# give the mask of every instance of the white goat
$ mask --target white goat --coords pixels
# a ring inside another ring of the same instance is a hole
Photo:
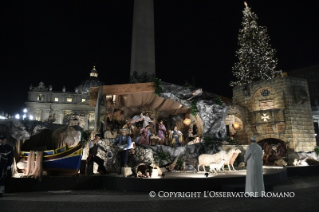
[[[221,151],[215,154],[203,154],[199,156],[198,161],[198,173],[199,171],[200,166],[202,166],[204,171],[205,171],[205,166],[210,166],[211,163],[216,163],[221,161],[221,159],[225,159],[226,156],[226,152],[225,151]]]
[[[210,170],[209,170],[211,173],[212,169],[217,175],[217,171],[221,171],[222,166],[223,167],[226,160],[224,159],[223,159],[218,163],[211,163],[210,166]]]
[[[241,150],[240,149],[236,149],[231,158],[229,162],[229,165],[231,165],[230,169],[232,166],[234,172],[235,171],[236,171],[233,165],[237,157],[241,152]]]
[[[229,163],[235,151],[235,149],[230,149],[227,153],[225,157],[225,161],[224,165],[226,165],[228,166],[228,170],[231,171],[230,164]],[[222,168],[223,172],[224,170],[224,166]]]

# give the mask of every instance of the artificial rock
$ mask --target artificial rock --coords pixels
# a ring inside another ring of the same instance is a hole
[[[204,124],[204,135],[209,135],[216,139],[223,140],[226,136],[226,127],[224,121],[227,114],[227,107],[223,102],[221,105],[217,104],[216,98],[217,96],[208,92],[197,89],[198,90],[193,89],[183,86],[161,82],[160,87],[161,85],[162,91],[159,97],[161,97],[175,101],[186,107],[191,108],[193,100],[194,102],[195,100],[198,113]]]

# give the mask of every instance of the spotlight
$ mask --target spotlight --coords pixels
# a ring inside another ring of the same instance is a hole
[[[207,173],[203,174],[207,177],[208,177],[209,173]]]
[[[234,121],[233,126],[235,130],[239,129],[240,126],[239,123],[235,122]]]
[[[184,124],[188,126],[191,122],[192,121],[188,118],[186,118],[183,122]]]

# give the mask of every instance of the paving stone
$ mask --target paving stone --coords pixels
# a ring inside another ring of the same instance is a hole
[[[234,211],[238,212],[243,211],[256,211],[260,212],[267,211],[305,211],[309,212],[313,211],[317,211],[317,203],[319,199],[319,176],[306,176],[304,177],[294,177],[288,179],[289,184],[283,184],[275,187],[277,190],[284,187],[284,191],[291,191],[295,192],[295,198],[202,198],[186,198],[181,199],[177,198],[173,199],[150,198],[148,192],[111,191],[103,189],[79,191],[65,191],[57,193],[47,192],[37,192],[11,193],[7,194],[2,198],[0,198],[0,212],[15,211],[15,212],[24,211],[42,211],[51,212],[62,211],[75,212],[112,211],[137,211],[141,212],[146,211],[163,211],[167,212],[172,211]],[[308,188],[301,188],[299,187],[307,184]]]

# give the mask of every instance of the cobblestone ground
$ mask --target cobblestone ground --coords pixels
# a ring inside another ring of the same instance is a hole
[[[319,176],[310,176],[306,177],[299,177],[289,178],[287,182],[275,187],[273,192],[277,192],[282,191],[295,193],[295,197],[291,198],[218,198],[203,197],[203,192],[200,198],[151,198],[148,193],[100,190],[78,191],[37,192],[19,193],[10,193],[0,199],[0,212],[12,211],[16,212],[21,211],[46,211],[50,212],[61,211],[78,212],[87,211],[91,212],[96,211],[101,211],[105,212],[110,211],[153,211],[210,211],[234,211],[238,212],[245,211],[256,211],[260,212],[265,211],[300,211],[304,212],[317,211],[319,199]]]

